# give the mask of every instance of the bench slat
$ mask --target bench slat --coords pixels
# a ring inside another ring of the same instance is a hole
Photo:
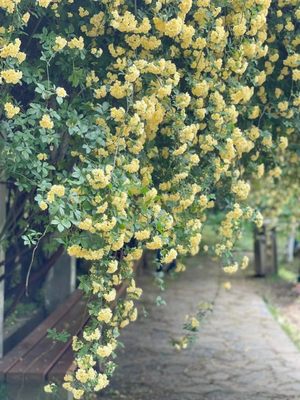
[[[4,380],[6,375],[16,363],[24,357],[31,350],[33,346],[40,342],[45,336],[49,328],[55,327],[56,323],[67,314],[72,307],[75,307],[78,302],[82,297],[82,291],[76,290],[65,302],[58,307],[56,311],[52,313],[30,334],[14,348],[2,359],[0,361],[0,380]]]
[[[74,353],[71,346],[68,346],[68,347],[62,356],[51,369],[48,373],[47,378],[48,382],[55,381],[57,380],[62,381],[67,371],[71,372],[75,369],[75,365],[73,364],[74,360]]]
[[[26,338],[13,349],[4,359],[0,361],[0,379],[6,378],[7,383],[11,383],[16,384],[20,382],[41,382],[57,378],[62,379],[66,372],[74,369],[74,356],[71,345],[71,339],[66,343],[59,342],[54,344],[52,340],[47,338],[47,330],[50,328],[56,328],[58,332],[64,330],[73,335],[81,336],[83,327],[87,324],[89,318],[87,305],[80,290],[77,290],[63,303],[43,322]],[[122,296],[126,289],[128,283],[125,282],[117,288],[117,299]],[[133,264],[133,268],[134,272],[143,262],[143,258]],[[113,308],[116,302],[112,303]]]
[[[69,340],[53,360],[53,361],[49,363],[45,372],[44,378],[47,379],[48,376],[50,371],[59,364],[61,360],[66,358],[65,357],[66,353],[70,352],[71,355],[70,362],[68,358],[68,360],[66,366],[65,365],[63,372],[59,375],[62,379],[65,374],[72,364],[74,360],[74,354],[72,348],[72,340]],[[80,324],[74,332],[73,336],[79,336],[84,327],[88,321],[90,317],[86,308],[84,316]]]
[[[41,341],[36,345],[17,363],[16,363],[7,376],[7,382],[23,380],[38,381],[43,380],[46,374],[50,364],[63,350],[67,343],[57,342],[55,343],[45,335]],[[58,323],[55,326],[58,332],[65,330],[72,335],[78,331],[82,324],[82,318],[86,311],[86,303],[82,300],[76,304],[76,306],[69,310],[69,311],[65,318],[60,319]]]

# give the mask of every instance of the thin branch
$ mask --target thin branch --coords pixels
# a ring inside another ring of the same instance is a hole
[[[32,283],[36,281],[46,275],[62,254],[64,250],[64,246],[60,246],[53,255],[49,258],[47,263],[45,267],[41,270],[37,272],[30,277],[30,283]],[[12,313],[17,305],[24,295],[25,293],[25,288],[23,284],[21,284],[17,287],[20,289],[15,298],[11,306],[6,310],[5,314],[5,318]]]
[[[47,232],[48,226],[45,229],[45,230],[41,236],[38,240],[36,245],[33,250],[31,260],[26,277],[26,281],[25,285],[26,291],[26,295],[28,298],[29,294],[28,290],[30,275],[32,268],[34,260],[35,254],[41,241],[45,236]]]

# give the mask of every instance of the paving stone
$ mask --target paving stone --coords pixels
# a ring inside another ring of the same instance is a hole
[[[230,292],[220,287],[220,271],[211,261],[201,258],[195,258],[188,263],[192,264],[179,279],[168,279],[166,292],[161,293],[153,284],[153,279],[150,274],[139,277],[145,293],[140,308],[145,307],[149,313],[149,318],[140,317],[138,321],[122,331],[121,339],[125,346],[125,351],[120,351],[118,361],[119,367],[109,389],[101,395],[100,399],[151,400],[300,400],[300,354],[294,345],[271,316],[264,302],[255,291],[254,285],[240,278]],[[189,349],[179,352],[170,345],[171,338],[182,334],[182,326],[187,314],[191,315],[197,310],[197,305],[203,301],[214,302],[214,311],[201,325],[196,341]],[[162,296],[167,302],[167,307],[154,307],[156,295]]]

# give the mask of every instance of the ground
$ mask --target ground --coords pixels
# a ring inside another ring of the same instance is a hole
[[[155,302],[156,295],[162,295],[152,282],[151,272],[142,274],[139,281],[145,292],[140,308],[141,315],[138,321],[123,330],[121,338],[125,346],[124,350],[119,351],[118,363],[119,367],[108,390],[99,398],[103,399],[148,400],[275,400],[293,400],[300,399],[300,354],[295,346],[270,313],[261,293],[252,279],[236,276],[231,279],[233,289],[225,290],[222,284],[226,280],[215,263],[206,259],[197,257],[189,261],[189,269],[178,278],[167,280],[167,290],[162,294],[168,306],[156,307]],[[178,351],[171,345],[171,340],[182,335],[182,326],[187,314],[191,315],[196,312],[198,304],[203,301],[214,302],[214,310],[202,323],[195,343],[186,350]],[[143,308],[148,312],[148,318],[143,317]]]
[[[291,283],[277,277],[270,277],[266,279],[252,279],[253,288],[264,300],[267,304],[269,309],[277,321],[292,339],[300,352],[300,288],[299,284]]]

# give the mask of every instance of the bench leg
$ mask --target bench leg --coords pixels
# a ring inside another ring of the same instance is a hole
[[[46,309],[49,314],[55,310],[57,306],[64,302],[67,297],[75,290],[76,286],[76,259],[73,257],[69,257],[65,252],[59,259],[49,272],[46,280],[44,288],[45,298],[45,305]]]
[[[73,400],[73,396],[72,393],[68,392],[67,397],[68,395],[67,400]]]

